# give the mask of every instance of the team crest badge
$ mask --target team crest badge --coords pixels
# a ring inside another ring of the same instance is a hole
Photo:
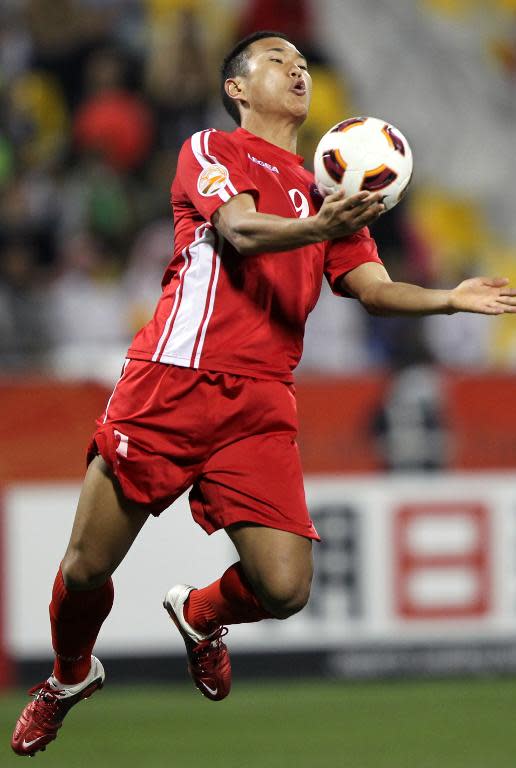
[[[212,196],[217,194],[226,184],[229,178],[229,173],[226,167],[220,164],[210,164],[202,170],[198,178],[197,187],[199,193],[204,196]]]

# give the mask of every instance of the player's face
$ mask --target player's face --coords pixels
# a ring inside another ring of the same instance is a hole
[[[312,84],[307,68],[307,62],[293,44],[281,38],[267,38],[251,43],[248,64],[248,73],[241,81],[242,95],[252,111],[279,116],[288,115],[300,124],[306,119],[310,103]]]

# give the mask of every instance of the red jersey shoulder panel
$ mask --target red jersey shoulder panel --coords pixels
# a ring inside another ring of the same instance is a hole
[[[171,197],[174,214],[174,218],[178,220],[185,206],[193,206],[203,219],[210,221],[215,211],[233,196],[240,193],[249,192],[258,198],[259,192],[255,184],[245,171],[246,161],[241,147],[234,138],[234,134],[208,129],[195,134],[183,144],[179,155],[176,173],[171,192]]]

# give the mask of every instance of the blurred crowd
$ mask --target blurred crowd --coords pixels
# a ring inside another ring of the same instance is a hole
[[[159,293],[162,274],[172,252],[173,230],[169,198],[178,150],[189,134],[209,125],[228,131],[234,127],[220,105],[218,73],[222,56],[238,38],[259,28],[278,29],[290,35],[310,59],[315,88],[312,114],[301,135],[300,152],[310,161],[317,138],[335,122],[361,109],[360,89],[324,44],[319,4],[303,0],[5,0],[0,4],[0,372],[114,378],[132,334],[150,317]],[[410,362],[466,366],[511,365],[511,354],[494,361],[492,353],[492,320],[469,316],[450,324],[450,318],[380,320],[368,317],[353,301],[338,301],[325,289],[307,331],[304,371],[354,373],[377,367],[402,368]],[[436,218],[427,211],[443,212],[444,230],[452,220],[460,242],[462,225],[471,234],[472,218],[478,232],[478,221],[458,201],[446,201],[428,187],[381,219],[373,232],[392,278],[414,281],[424,285],[449,284],[480,267],[469,241],[461,246],[470,256],[449,270],[439,269],[434,240]]]

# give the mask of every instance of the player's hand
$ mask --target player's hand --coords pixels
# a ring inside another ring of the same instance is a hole
[[[317,224],[324,239],[330,240],[351,235],[364,227],[372,224],[385,210],[380,193],[372,193],[365,191],[346,198],[342,190],[325,197],[321,207],[316,216]]]
[[[516,290],[508,287],[509,282],[508,278],[498,278],[476,277],[462,282],[450,292],[450,307],[452,311],[460,311],[473,312],[491,315],[497,315],[505,313],[516,313]]]

